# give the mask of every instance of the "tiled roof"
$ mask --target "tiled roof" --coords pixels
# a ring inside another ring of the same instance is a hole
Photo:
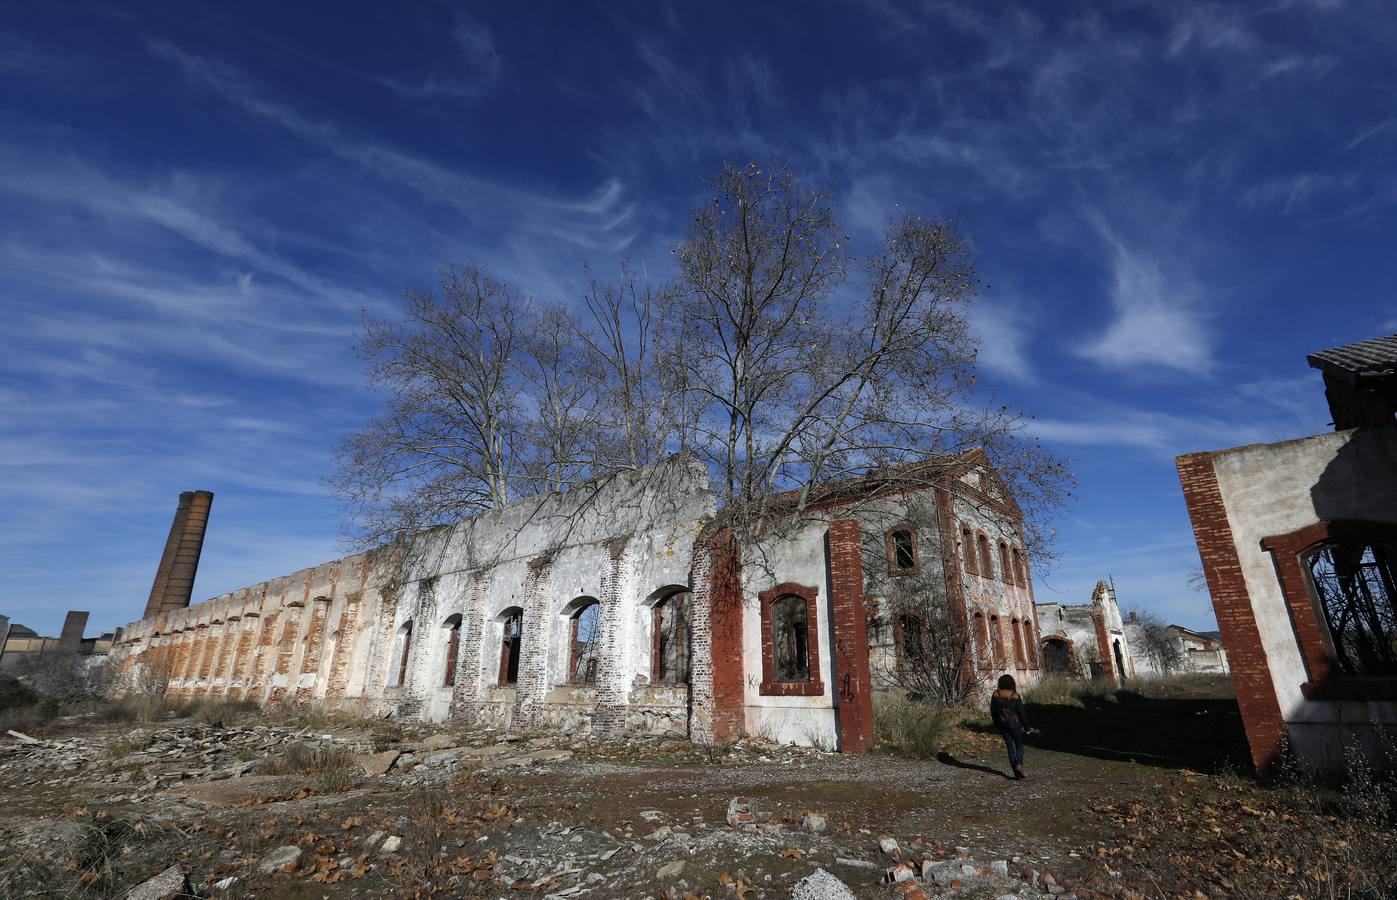
[[[1397,371],[1397,334],[1358,342],[1312,354],[1306,358],[1311,367],[1329,370],[1336,369],[1357,377],[1390,374]]]

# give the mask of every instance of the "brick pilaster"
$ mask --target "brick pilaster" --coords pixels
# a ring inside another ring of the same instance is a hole
[[[491,670],[484,669],[483,664],[489,655],[485,651],[484,642],[489,629],[485,620],[484,601],[491,583],[486,570],[477,570],[468,577],[462,607],[462,632],[451,704],[450,719],[471,722],[476,721],[480,701],[498,676],[498,666]]]
[[[1284,739],[1285,725],[1238,554],[1210,452],[1179,456],[1176,461],[1180,480],[1229,663],[1252,756],[1257,771],[1264,773],[1274,764]]]
[[[520,661],[510,729],[529,728],[534,724],[535,707],[543,703],[549,688],[548,657],[554,616],[549,606],[549,588],[552,564],[551,558],[545,556],[530,563],[523,590],[523,611],[521,629]]]
[[[718,744],[730,741],[745,731],[745,677],[743,647],[743,604],[740,549],[731,530],[725,529],[714,536],[710,550],[707,602],[708,608],[712,690],[711,739]]]
[[[862,555],[858,521],[840,518],[829,523],[826,551],[828,559],[834,646],[834,695],[836,699],[840,750],[851,753],[863,753],[872,744],[872,691],[864,603]]]
[[[631,624],[635,618],[634,564],[628,541],[613,541],[610,547],[611,565],[602,585],[602,595],[599,599],[597,703],[592,720],[592,733],[604,737],[619,737],[624,734],[631,687],[632,675],[626,665],[628,647],[632,639]]]

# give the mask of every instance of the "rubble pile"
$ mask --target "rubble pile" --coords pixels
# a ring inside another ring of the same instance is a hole
[[[260,761],[296,742],[332,743],[336,740],[332,735],[312,735],[308,729],[293,730],[264,725],[230,726],[193,724],[151,729],[135,729],[111,741],[73,736],[50,740],[30,738],[0,741],[0,777],[17,786],[58,786],[79,783],[132,783],[151,790],[192,777],[210,780],[242,777],[253,772]]]

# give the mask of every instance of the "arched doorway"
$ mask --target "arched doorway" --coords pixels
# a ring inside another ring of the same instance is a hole
[[[1042,652],[1042,660],[1044,668],[1049,674],[1066,675],[1075,674],[1072,662],[1072,653],[1070,645],[1066,639],[1057,637],[1047,637],[1043,639]]]

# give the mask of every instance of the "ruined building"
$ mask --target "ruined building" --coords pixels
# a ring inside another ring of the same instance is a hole
[[[1044,668],[1048,673],[1094,679],[1122,680],[1136,675],[1134,658],[1114,591],[1106,581],[1098,581],[1089,604],[1075,605],[1044,603],[1037,605],[1037,616],[1042,625],[1042,653]]]
[[[927,469],[875,474],[819,488],[799,519],[789,498],[773,497],[766,517],[741,542],[722,526],[703,464],[685,455],[436,528],[406,542],[319,565],[189,606],[180,548],[193,547],[192,522],[201,542],[208,509],[194,494],[171,533],[144,619],[127,626],[117,650],[126,678],[180,695],[214,695],[271,703],[305,701],[424,720],[565,729],[602,735],[671,734],[714,743],[743,733],[858,752],[870,743],[873,676],[920,647],[907,641],[918,626],[916,613],[899,615],[889,598],[906,584],[934,594],[975,637],[965,677],[988,681],[1007,671],[1030,683],[1038,672],[1038,634],[1019,509],[981,452],[972,452]]]
[[[43,636],[23,625],[11,622],[8,616],[0,616],[0,671],[23,670],[28,663],[45,654],[70,653],[89,658],[95,665],[105,657],[119,637],[119,632],[109,632],[93,638],[83,637],[89,615],[88,611],[67,611],[59,638]]]
[[[1362,748],[1375,765],[1392,765],[1381,749],[1382,731],[1397,728],[1397,461],[1397,339],[1395,335],[1312,354],[1308,362],[1322,371],[1335,431],[1285,441],[1184,455],[1176,460],[1183,490],[1232,673],[1254,762],[1264,771],[1287,745],[1301,761],[1324,767],[1340,767],[1348,744]]]

